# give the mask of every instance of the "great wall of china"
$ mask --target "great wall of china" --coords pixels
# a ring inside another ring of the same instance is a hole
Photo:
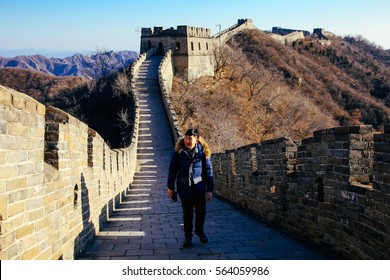
[[[383,134],[374,133],[370,126],[353,126],[317,131],[312,138],[296,142],[286,138],[271,140],[212,155],[216,183],[216,194],[236,204],[275,226],[311,243],[315,246],[324,247],[346,258],[357,259],[390,259],[390,126],[385,126]],[[117,202],[121,200],[123,192],[131,184],[136,167],[138,112],[136,105],[134,119],[135,126],[132,144],[124,149],[111,150],[97,133],[78,120],[61,110],[43,105],[22,93],[0,86],[0,259],[74,259],[98,232]],[[159,68],[160,88],[174,137],[181,137],[180,128],[170,102],[170,93],[174,71],[172,53],[168,50]],[[141,55],[132,68],[133,77],[140,63],[153,53],[149,52]]]

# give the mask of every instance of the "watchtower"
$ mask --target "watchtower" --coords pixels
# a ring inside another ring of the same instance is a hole
[[[152,49],[155,49],[157,53],[163,55],[167,50],[172,50],[175,71],[180,72],[187,76],[190,81],[201,76],[214,76],[213,49],[213,42],[210,31],[210,29],[183,25],[181,26],[177,26],[177,29],[171,28],[163,30],[163,27],[146,28],[142,28],[141,33],[141,39],[140,54]]]

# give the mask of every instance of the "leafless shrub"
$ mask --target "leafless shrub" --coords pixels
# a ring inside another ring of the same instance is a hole
[[[122,108],[117,114],[117,120],[119,124],[122,128],[125,128],[131,126],[130,116],[128,112],[128,108]]]
[[[118,73],[114,81],[113,86],[113,96],[118,96],[123,95],[121,94],[128,95],[131,91],[131,85],[130,80],[128,76],[125,72],[120,72],[122,73]]]

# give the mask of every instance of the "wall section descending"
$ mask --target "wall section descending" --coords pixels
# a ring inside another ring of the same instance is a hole
[[[132,181],[135,170],[137,141],[138,113],[136,113],[132,144],[128,148],[112,150],[107,146],[99,134],[72,116],[54,107],[46,107],[24,94],[0,85],[0,250],[0,259],[74,259],[99,230],[101,225],[107,220],[109,213]]]
[[[225,43],[231,38],[235,35],[243,30],[246,30],[257,29],[257,27],[253,25],[253,23],[252,19],[239,19],[236,24],[226,29],[219,32],[213,36],[213,42],[215,46],[218,46]]]
[[[171,100],[171,91],[173,82],[174,70],[174,64],[172,55],[172,51],[167,51],[164,56],[162,61],[159,67],[158,74],[159,84],[163,102],[168,118],[172,130],[172,134],[174,138],[174,142],[176,143],[178,139],[182,137],[181,130],[180,132],[180,127],[176,113],[172,105]]]
[[[287,138],[271,140],[216,154],[212,157],[216,184],[215,192],[222,197],[253,213],[265,221],[313,245],[347,259],[390,259],[390,126],[385,126],[384,134],[374,134],[371,126],[352,126],[315,131],[314,137],[295,142]]]

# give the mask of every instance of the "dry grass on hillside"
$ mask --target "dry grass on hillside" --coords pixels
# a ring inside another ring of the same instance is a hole
[[[220,151],[279,137],[291,137],[295,139],[300,139],[311,135],[314,130],[336,126],[337,122],[329,115],[323,112],[308,98],[303,97],[285,87],[273,85],[263,94],[249,100],[244,89],[246,85],[233,82],[228,79],[216,80],[204,77],[196,81],[188,87],[183,87],[183,80],[176,78],[172,95],[175,109],[179,117],[180,124],[183,129],[190,127],[197,127],[215,151]]]
[[[40,102],[45,103],[56,96],[60,91],[65,90],[69,91],[75,89],[84,84],[88,81],[79,77],[57,77],[36,71],[17,68],[0,68],[0,84],[24,93],[32,97]]]

